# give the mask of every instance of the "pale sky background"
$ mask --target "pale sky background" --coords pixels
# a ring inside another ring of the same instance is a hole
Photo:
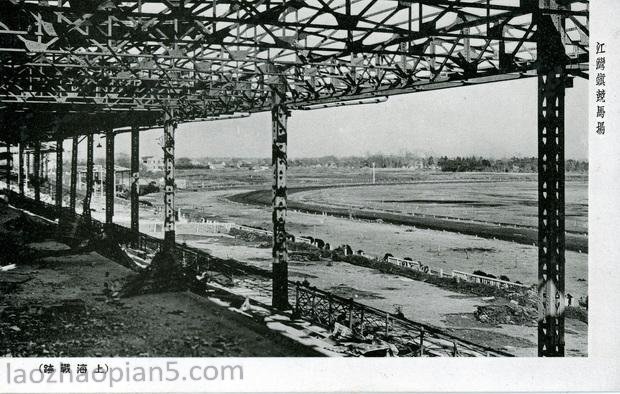
[[[289,158],[295,158],[331,155],[344,156],[372,153],[395,154],[409,152],[439,156],[480,156],[496,158],[537,155],[537,78],[528,79],[393,96],[384,103],[306,111],[294,111],[289,119]],[[271,113],[257,113],[248,118],[185,124],[179,125],[176,132],[176,157],[271,157]],[[587,159],[588,83],[580,78],[575,78],[575,87],[566,90],[566,159]],[[141,155],[163,155],[157,140],[163,134],[161,129],[141,132],[140,145]],[[130,133],[116,136],[115,148],[117,153],[130,153]],[[105,149],[96,149],[95,157],[103,157]],[[85,156],[85,140],[80,146],[80,157]],[[64,147],[71,149],[69,142]]]

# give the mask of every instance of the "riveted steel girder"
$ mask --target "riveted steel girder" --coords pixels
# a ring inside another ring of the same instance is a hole
[[[272,94],[272,160],[273,174],[272,197],[273,245],[273,262],[272,266],[273,282],[272,306],[281,309],[286,309],[288,305],[288,256],[286,238],[287,188],[286,184],[287,168],[287,119],[290,114],[286,106],[285,93],[274,87]]]
[[[566,67],[567,59],[561,37],[562,19],[540,13],[538,23],[538,51],[539,55],[538,72],[538,191],[539,241],[538,282],[539,306],[538,329],[538,356],[564,356],[565,346],[564,337],[565,281],[565,182],[564,150]],[[559,7],[555,0],[544,0],[553,6]]]
[[[170,250],[174,248],[175,240],[175,211],[174,200],[175,188],[174,171],[175,167],[174,160],[174,135],[176,126],[174,118],[174,113],[172,109],[168,109],[165,113],[164,126],[163,152],[164,154],[164,245],[165,249]]]
[[[131,133],[131,172],[132,176],[130,192],[130,200],[131,231],[137,236],[139,233],[139,181],[140,175],[139,140],[139,131],[137,127],[133,125]]]

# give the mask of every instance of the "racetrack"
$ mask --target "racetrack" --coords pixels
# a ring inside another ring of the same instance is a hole
[[[319,214],[325,214],[333,216],[366,220],[371,221],[382,221],[387,223],[411,226],[423,229],[446,231],[476,236],[489,239],[497,239],[529,245],[538,244],[538,232],[536,227],[514,223],[501,225],[496,223],[489,223],[477,222],[468,218],[448,218],[425,214],[408,214],[376,209],[359,208],[355,207],[305,201],[300,201],[294,198],[296,194],[304,192],[326,188],[332,189],[336,186],[322,187],[317,185],[310,187],[293,187],[288,190],[289,197],[288,205],[289,209]],[[248,204],[267,206],[271,205],[271,190],[258,190],[233,195],[228,197],[231,201]],[[576,232],[566,232],[566,250],[587,253],[588,249],[587,235]],[[340,188],[348,188],[353,186],[340,186]]]

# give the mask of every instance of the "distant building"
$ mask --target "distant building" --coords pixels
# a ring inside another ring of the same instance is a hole
[[[154,156],[145,156],[141,157],[141,162],[144,167],[149,171],[155,172],[156,171],[163,171],[164,169],[164,165],[163,160],[162,158],[158,158]]]

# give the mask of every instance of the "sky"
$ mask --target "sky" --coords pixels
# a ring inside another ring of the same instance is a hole
[[[444,156],[480,156],[494,158],[537,155],[537,78],[518,80],[393,96],[383,103],[307,111],[295,110],[289,119],[288,130],[288,153],[290,158],[314,157],[330,155],[340,156],[363,155],[370,153],[396,154],[408,152],[421,155]],[[246,118],[195,123],[180,124],[176,131],[176,157],[271,157],[271,113],[258,113]],[[565,155],[567,159],[587,159],[587,130],[588,112],[587,81],[576,77],[574,87],[566,91],[566,148]],[[141,132],[140,143],[141,155],[163,155],[158,140],[162,134],[161,128]],[[116,136],[115,147],[117,153],[130,153],[130,133],[124,133]],[[85,157],[85,140],[80,146],[80,157]],[[96,149],[95,157],[102,157],[105,153],[103,149]],[[69,142],[64,148],[71,149]],[[106,145],[102,137],[101,144]]]

